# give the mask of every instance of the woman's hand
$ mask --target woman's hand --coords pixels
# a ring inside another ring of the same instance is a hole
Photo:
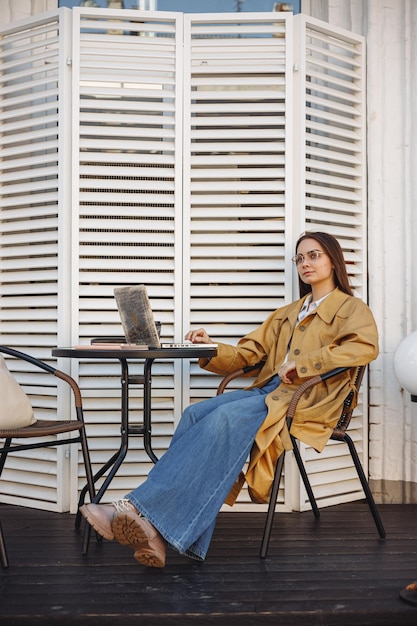
[[[205,329],[201,328],[200,329],[189,331],[188,332],[185,336],[185,340],[189,340],[193,343],[203,343],[207,344],[214,343],[210,338]]]
[[[296,368],[295,361],[288,361],[281,365],[278,371],[278,374],[281,381],[287,384],[292,384],[293,380],[292,380],[296,375]]]

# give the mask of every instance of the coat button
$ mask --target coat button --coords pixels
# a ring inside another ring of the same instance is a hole
[[[300,350],[299,349],[295,349],[294,351],[294,355],[298,355],[300,354]]]
[[[302,373],[306,373],[307,372],[307,368],[305,367],[301,367],[301,371]]]
[[[307,328],[306,327],[305,325],[301,325],[297,328],[301,331],[303,331]]]
[[[320,370],[322,366],[321,365],[320,363],[315,363],[315,369]]]
[[[279,400],[279,396],[275,395],[271,397],[273,398],[271,399],[275,400]]]

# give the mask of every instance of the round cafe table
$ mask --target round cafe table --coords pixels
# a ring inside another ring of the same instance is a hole
[[[115,347],[111,347],[96,343],[90,345],[70,347],[57,347],[52,350],[52,356],[74,359],[95,359],[100,360],[117,359],[121,366],[121,409],[120,414],[121,424],[119,448],[98,471],[94,477],[94,482],[106,474],[104,481],[93,500],[96,504],[100,501],[121,465],[128,451],[129,441],[129,436],[142,436],[146,453],[155,464],[158,460],[152,448],[152,410],[151,406],[152,394],[152,365],[156,359],[190,359],[204,357],[211,357],[217,355],[217,348],[208,344],[183,348],[172,347],[168,348],[160,348],[140,349],[132,347],[128,344]],[[143,384],[143,423],[133,425],[129,424],[129,386],[133,384]],[[143,359],[143,375],[129,375],[129,361],[137,361]],[[83,504],[87,491],[87,484],[81,491],[79,503]],[[89,533],[85,533],[83,553],[86,553],[88,548]]]

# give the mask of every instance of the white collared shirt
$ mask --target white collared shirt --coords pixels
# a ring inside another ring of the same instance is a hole
[[[311,314],[328,296],[331,292],[328,293],[321,298],[316,301],[311,302],[312,298],[312,294],[310,293],[305,300],[301,309],[298,315],[297,324],[304,320],[307,316]],[[288,359],[289,345],[285,359],[283,363],[286,363]]]
[[[316,309],[317,309],[320,304],[326,299],[331,292],[328,293],[321,298],[316,301],[312,302],[312,294],[309,294],[304,303],[299,313],[298,318],[298,322],[301,322],[303,320]]]

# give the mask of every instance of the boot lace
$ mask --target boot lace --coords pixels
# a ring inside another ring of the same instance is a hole
[[[134,506],[128,499],[124,498],[119,500],[112,503],[117,513],[121,513],[133,510],[133,511],[137,511],[136,510]]]

